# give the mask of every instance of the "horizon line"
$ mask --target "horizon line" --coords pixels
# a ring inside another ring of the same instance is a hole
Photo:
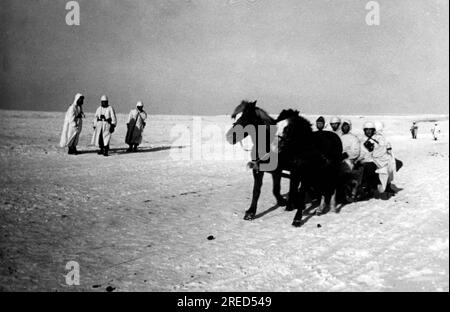
[[[430,116],[438,116],[450,118],[449,113],[424,113],[402,114],[387,113],[375,114],[369,114],[371,113],[365,114],[364,113],[358,114],[331,114],[309,113],[302,113],[302,115],[311,116],[319,115],[328,116],[356,116],[354,117],[364,116],[391,117],[389,116],[396,117],[404,117],[425,116],[423,115]],[[0,108],[0,110],[4,111],[19,112],[30,112],[53,113],[65,113],[65,111],[55,110],[42,110],[22,109]],[[147,113],[154,116],[227,116],[232,114],[187,114],[177,113],[179,114],[165,113],[167,114],[159,113],[153,114]],[[123,112],[115,112],[118,114],[127,114],[129,113]],[[93,114],[96,112],[84,112],[89,114]],[[268,115],[274,115],[273,113]]]

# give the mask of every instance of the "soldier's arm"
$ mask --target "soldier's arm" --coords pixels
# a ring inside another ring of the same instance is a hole
[[[352,144],[351,148],[349,152],[349,158],[353,160],[358,159],[360,155],[361,151],[360,150],[360,144],[359,140],[355,137],[355,139],[353,143]]]
[[[113,108],[111,107],[110,106],[111,112],[111,120],[112,118],[111,123],[112,125],[116,125],[117,121],[115,112]]]
[[[373,154],[374,157],[378,157],[382,156],[387,153],[387,143],[384,137],[380,136],[376,138],[376,143],[374,147]]]
[[[69,109],[69,122],[72,124],[76,124],[77,112],[77,111],[75,106],[71,106]]]

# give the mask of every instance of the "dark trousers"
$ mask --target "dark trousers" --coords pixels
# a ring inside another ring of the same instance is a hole
[[[103,135],[103,131],[101,131],[99,137],[99,147],[102,149],[104,149],[104,144]]]
[[[103,132],[102,130],[99,136],[99,145],[101,152],[101,153],[108,154],[109,149],[109,145],[105,145],[104,143],[103,136]]]
[[[106,148],[107,149],[109,149],[109,145],[105,145],[104,143],[103,136],[103,130],[100,134],[99,139],[99,146],[101,150],[102,148],[102,150]]]
[[[363,174],[362,185],[364,186],[371,187],[369,188],[375,187],[381,183],[377,174],[376,171],[378,169],[375,163],[371,162],[367,162],[369,163],[363,163]]]

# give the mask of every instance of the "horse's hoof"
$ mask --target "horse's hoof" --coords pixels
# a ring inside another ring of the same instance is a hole
[[[318,216],[321,216],[323,213],[323,209],[317,209],[315,213],[317,217]]]
[[[292,203],[287,202],[285,210],[288,211],[292,211],[296,210],[295,207],[296,206]]]
[[[346,196],[345,201],[344,203],[347,204],[351,204],[356,202],[357,200],[356,201],[356,196]]]
[[[283,207],[287,206],[287,201],[284,199],[279,199],[278,201],[277,199],[277,204],[279,207]]]
[[[244,217],[244,220],[249,221],[251,221],[255,219],[255,213],[246,213]]]
[[[292,226],[297,227],[297,228],[301,226],[302,225],[302,221],[300,220],[294,220],[292,224]]]

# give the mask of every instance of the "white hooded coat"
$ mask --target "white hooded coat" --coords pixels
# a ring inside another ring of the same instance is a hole
[[[126,134],[125,143],[129,145],[138,144],[142,144],[142,137],[145,126],[145,122],[147,118],[147,113],[144,111],[140,112],[138,109],[134,109],[130,112],[127,124],[128,129]]]
[[[391,145],[385,138],[382,133],[383,129],[378,129],[374,136],[370,140],[374,145],[374,150],[371,152],[368,151],[364,145],[365,140],[367,140],[366,136],[361,143],[361,156],[360,158],[362,162],[374,162],[378,168],[376,171],[378,174],[381,184],[379,187],[379,192],[384,192],[388,184],[394,180],[394,175],[396,171],[396,161],[391,149]]]
[[[340,138],[343,135],[342,130],[342,120],[338,117],[332,117],[329,123],[330,127],[330,129],[329,131],[334,133],[338,135]],[[337,130],[334,130],[330,125],[334,123],[339,123],[339,126]]]
[[[69,107],[66,113],[61,136],[60,145],[62,147],[76,147],[78,143],[80,134],[82,129],[82,108],[77,105],[77,101],[84,95],[78,93],[75,97],[73,104],[69,106]]]
[[[91,144],[94,145],[99,146],[100,139],[100,135],[102,135],[103,139],[104,146],[109,146],[111,138],[112,133],[111,132],[111,125],[116,125],[117,123],[116,115],[114,110],[111,106],[105,107],[100,106],[97,110],[95,114],[94,122],[93,123],[95,128]],[[101,115],[104,115],[106,120],[101,120],[99,120]],[[107,120],[110,118],[111,122],[110,124]]]
[[[440,133],[441,135],[441,130],[438,124],[435,124],[431,130],[432,135],[434,140],[438,140]]]
[[[349,132],[349,133],[341,135],[341,139],[343,147],[343,152],[348,153],[348,158],[344,161],[346,161],[352,170],[355,163],[360,156],[360,142],[357,136],[356,137],[353,133]],[[350,121],[344,120],[345,123],[349,124],[350,128],[350,132],[352,126]]]

